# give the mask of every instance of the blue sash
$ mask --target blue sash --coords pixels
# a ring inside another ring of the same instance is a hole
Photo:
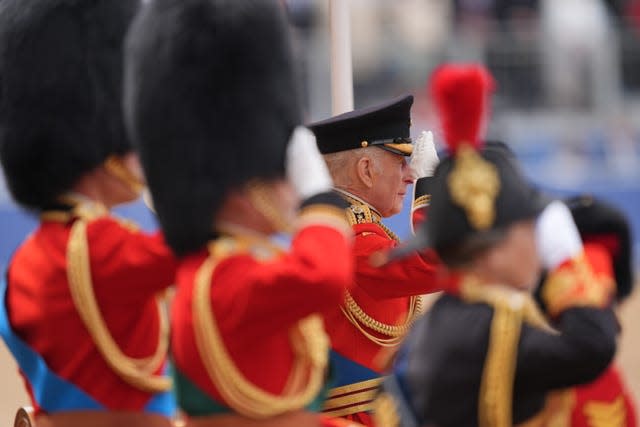
[[[331,365],[335,371],[335,381],[332,385],[332,387],[339,387],[381,377],[381,375],[374,371],[347,358],[339,354],[331,349],[330,356]]]
[[[78,410],[107,410],[104,406],[75,385],[59,376],[50,370],[43,358],[16,335],[10,325],[5,301],[7,288],[6,278],[4,276],[0,281],[0,335],[13,355],[32,388],[34,398],[39,406],[45,411],[49,413]],[[172,392],[164,392],[154,396],[145,407],[145,412],[156,413],[170,417],[174,415],[176,407],[175,400]]]
[[[405,344],[400,349],[397,354],[392,373],[385,379],[383,386],[384,390],[393,396],[397,413],[400,417],[402,426],[411,427],[417,427],[423,424],[418,422],[417,417],[411,406],[410,394],[408,386],[406,382],[409,365],[409,345]]]

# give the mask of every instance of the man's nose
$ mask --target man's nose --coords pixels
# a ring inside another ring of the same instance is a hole
[[[410,184],[414,182],[417,178],[417,174],[416,172],[411,166],[407,165],[405,169],[404,178],[404,182]]]

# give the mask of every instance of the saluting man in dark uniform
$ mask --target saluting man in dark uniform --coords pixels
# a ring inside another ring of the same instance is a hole
[[[130,131],[139,145],[157,213],[169,244],[181,258],[177,274],[177,289],[171,313],[172,345],[178,401],[190,425],[231,427],[252,426],[294,427],[344,425],[316,414],[325,395],[329,350],[322,315],[337,305],[352,281],[351,232],[344,213],[344,202],[331,191],[332,181],[310,130],[300,127],[302,117],[285,19],[280,5],[272,0],[237,1],[219,0],[159,0],[146,4],[133,25],[127,42],[126,101]],[[269,237],[276,232],[294,232],[289,251],[279,247]]]
[[[126,136],[122,118],[122,45],[126,30],[138,7],[137,0],[5,0],[0,3],[0,157],[9,189],[16,202],[41,218],[37,229],[24,241],[11,258],[1,289],[0,333],[18,362],[39,422],[48,425],[167,425],[176,410],[169,377],[165,376],[168,345],[168,322],[158,299],[173,282],[177,262],[160,234],[150,235],[109,214],[110,207],[138,199],[144,181],[138,160]]]
[[[435,257],[416,253],[400,262],[379,267],[372,258],[378,252],[397,247],[399,238],[382,223],[382,219],[400,213],[409,186],[418,178],[413,206],[414,213],[428,204],[427,183],[438,160],[432,141],[425,134],[413,145],[410,135],[412,96],[403,96],[380,105],[353,111],[310,125],[317,137],[318,145],[326,160],[335,183],[335,191],[349,203],[347,214],[355,234],[354,252],[356,271],[353,288],[348,291],[345,299],[328,314],[326,321],[332,345],[331,357],[336,369],[336,381],[325,404],[326,413],[357,421],[366,425],[372,425],[370,414],[371,404],[388,358],[392,356],[414,320],[421,314],[422,304],[420,295],[438,290],[436,277],[438,266]]]
[[[399,353],[392,372],[377,402],[381,426],[473,426],[552,425],[558,413],[552,409],[567,396],[553,392],[594,379],[606,368],[615,353],[617,322],[611,309],[612,283],[607,273],[606,250],[583,246],[568,207],[557,201],[547,205],[537,191],[525,180],[513,158],[500,146],[489,144],[483,147],[479,137],[490,86],[488,73],[478,66],[444,66],[433,75],[433,96],[441,116],[445,135],[451,154],[440,162],[434,176],[433,197],[426,226],[418,232],[419,246],[434,248],[451,272],[446,291],[415,326]],[[541,291],[550,314],[556,321],[551,329],[529,292],[537,282],[541,266],[551,271]],[[396,408],[398,417],[389,417],[389,408]]]

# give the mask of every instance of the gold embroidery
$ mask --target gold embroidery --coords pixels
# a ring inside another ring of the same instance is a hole
[[[420,196],[414,200],[412,209],[415,210],[424,207],[429,206],[431,201],[431,196],[430,194],[427,194]]]
[[[462,298],[466,301],[472,303],[482,302],[493,307],[494,311],[491,326],[489,344],[483,371],[479,399],[478,418],[480,427],[499,427],[512,425],[512,412],[513,388],[520,331],[523,321],[552,333],[557,333],[549,325],[547,321],[533,300],[530,294],[510,288],[501,286],[481,284],[472,276],[465,276],[462,280],[460,288]]]
[[[220,252],[215,241],[209,248],[210,255],[196,273],[193,301],[193,319],[197,348],[208,375],[228,405],[240,414],[256,419],[267,418],[306,406],[317,396],[323,384],[328,357],[329,341],[324,330],[322,318],[315,314],[299,321],[291,333],[291,342],[296,358],[282,395],[266,392],[250,382],[237,367],[226,348],[210,305],[210,294],[211,280]],[[229,254],[228,247],[223,252]]]
[[[404,323],[400,325],[390,325],[379,321],[368,315],[357,303],[349,291],[345,291],[345,303],[341,310],[348,320],[369,340],[382,347],[393,347],[399,344],[417,318],[422,314],[423,301],[419,295],[410,297],[407,317]],[[381,215],[365,202],[358,198],[342,190],[337,190],[351,205],[346,211],[350,225],[366,223],[373,223],[381,227],[388,237],[399,243],[399,238],[387,227],[381,221]],[[380,334],[384,335],[390,338],[380,338],[367,331],[365,327]]]
[[[522,319],[522,313],[516,300],[495,305],[491,326],[489,346],[483,371],[480,391],[478,416],[480,427],[507,427],[512,425],[512,404],[517,348]]]
[[[73,224],[70,234],[67,250],[68,269],[67,273],[71,294],[75,307],[101,355],[112,370],[125,381],[138,389],[149,392],[159,392],[169,390],[171,386],[171,380],[166,377],[152,374],[164,363],[168,348],[168,323],[166,314],[161,305],[160,297],[158,301],[158,313],[160,320],[160,328],[157,348],[152,356],[141,358],[132,358],[125,355],[112,337],[101,315],[96,300],[91,275],[88,244],[86,236],[87,219],[82,217]],[[76,209],[80,213],[83,209]]]
[[[392,396],[387,393],[381,393],[376,399],[373,404],[373,417],[375,426],[394,427],[400,427],[400,418],[396,404]]]
[[[588,401],[584,406],[584,414],[588,421],[588,425],[592,427],[623,427],[627,425],[626,420],[626,410],[623,396],[619,395],[614,401],[610,402]]]
[[[383,144],[384,146],[400,153],[406,156],[410,156],[413,152],[413,145],[410,143],[403,143],[399,144],[393,143],[386,143],[388,144]]]
[[[523,315],[523,319],[529,324],[550,333],[558,333],[551,326],[530,294],[526,292],[503,286],[493,285],[484,285],[479,283],[478,280],[471,276],[464,276],[460,284],[461,296],[465,301],[472,303],[485,303],[493,307],[514,301],[519,305],[521,304],[521,308]]]
[[[448,178],[449,191],[454,202],[465,210],[470,225],[477,230],[487,230],[493,225],[495,218],[495,200],[498,195],[500,188],[499,174],[495,166],[482,158],[475,150],[464,143],[457,151],[454,168]]]
[[[333,410],[326,413],[331,417],[342,417],[358,413],[370,411],[373,409],[373,402],[365,403],[348,407],[348,408]]]
[[[542,297],[551,316],[555,316],[569,307],[582,306],[602,306],[608,302],[615,285],[612,278],[604,274],[596,275],[583,253],[549,274],[542,288]]]
[[[391,325],[383,323],[369,316],[355,301],[347,290],[345,298],[345,303],[346,307],[340,307],[343,313],[352,324],[365,336],[370,340],[383,347],[393,347],[400,343],[415,321],[422,313],[422,298],[419,296],[412,296],[409,300],[409,309],[404,323],[400,325]],[[365,330],[361,325],[390,338],[379,338]]]
[[[382,377],[373,379],[359,382],[331,389],[328,394],[323,406],[323,411],[332,417],[336,417],[354,414],[360,412],[372,410],[372,403],[376,395],[378,388],[382,381]]]
[[[323,408],[323,412],[327,413],[332,416],[338,416],[334,413],[340,410],[344,414],[346,413],[342,411],[351,411],[346,414],[360,413],[364,409],[353,410],[354,406],[351,405],[356,405],[361,409],[363,405],[367,405],[367,410],[371,410],[371,404],[375,397],[377,390],[373,389],[353,395],[349,395],[332,398],[328,398],[324,403]],[[344,407],[348,406],[348,408]]]

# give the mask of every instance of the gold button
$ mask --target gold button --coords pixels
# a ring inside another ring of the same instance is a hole
[[[362,147],[364,148],[368,146],[368,142],[366,141],[362,141],[361,144]]]

